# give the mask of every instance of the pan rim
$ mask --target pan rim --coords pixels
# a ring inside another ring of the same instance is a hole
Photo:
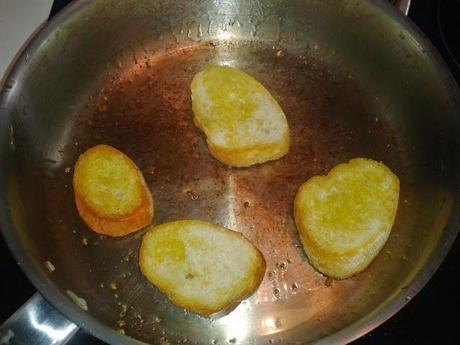
[[[394,315],[408,303],[426,284],[440,266],[455,241],[459,230],[457,226],[460,222],[460,180],[458,176],[455,182],[454,201],[448,225],[441,236],[437,245],[427,259],[424,266],[415,274],[407,288],[392,296],[382,303],[383,306],[376,309],[362,318],[337,332],[313,342],[312,344],[339,344],[351,342],[374,329]],[[45,299],[70,320],[92,335],[111,344],[144,344],[144,342],[128,337],[105,325],[100,321],[74,304],[69,298],[38,269],[37,265],[23,249],[5,208],[0,208],[0,226],[2,234],[10,250],[24,273]],[[449,97],[453,102],[453,106],[460,115],[460,92],[456,83],[446,64],[434,46],[416,26],[385,1],[379,0],[369,0],[368,4],[403,28],[425,49],[427,57],[434,62],[435,69],[440,78],[449,88]],[[12,67],[3,79],[5,84],[19,76],[26,67],[26,57],[33,55],[43,42],[65,22],[69,20],[76,14],[91,4],[92,0],[79,0],[71,3],[67,6],[38,31],[12,63]],[[8,108],[6,97],[0,96],[0,124],[4,124],[8,115],[1,113]],[[0,169],[0,194],[5,205],[4,171]],[[460,162],[456,159],[455,166],[457,176],[460,169]],[[459,143],[455,142],[455,154],[459,149]],[[456,119],[457,128],[460,128],[458,119]],[[0,159],[4,158],[0,151]]]

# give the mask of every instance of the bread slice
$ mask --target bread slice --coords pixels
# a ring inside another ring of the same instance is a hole
[[[147,226],[152,222],[153,214],[153,198],[140,171],[133,161],[120,151],[108,145],[98,145],[89,149],[79,157],[75,166],[73,178],[73,184],[76,204],[79,214],[85,222],[93,231],[110,236],[123,236]]]
[[[287,120],[280,106],[262,84],[247,74],[231,67],[208,65],[205,69],[194,76],[191,86],[192,107],[194,115],[194,123],[205,133],[210,152],[216,159],[230,166],[245,167],[277,159],[285,155],[289,151],[290,138]]]
[[[240,233],[226,229],[210,223],[196,220],[181,220],[152,227],[143,237],[139,255],[139,263],[141,271],[148,280],[167,295],[173,303],[194,313],[206,316],[219,312],[229,311],[243,299],[252,294],[262,281],[266,265],[262,254]]]
[[[295,219],[305,251],[311,264],[320,272],[330,277],[337,278],[347,278],[360,272],[367,268],[377,255],[387,240],[393,225],[398,207],[399,193],[399,179],[384,164],[368,159],[358,158],[352,160],[348,163],[341,164],[332,169],[327,176],[316,176],[304,183],[299,189],[294,202],[294,211]]]

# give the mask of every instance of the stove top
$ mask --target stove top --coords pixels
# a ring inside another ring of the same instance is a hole
[[[409,16],[430,39],[440,52],[448,66],[460,85],[460,39],[459,35],[460,11],[460,0],[413,0]]]
[[[433,277],[417,296],[396,315],[376,329],[353,343],[355,345],[380,344],[404,345],[435,344],[460,344],[460,334],[458,330],[458,310],[460,310],[460,294],[455,283],[460,263],[460,240],[458,237],[449,254],[439,269]],[[460,41],[459,37],[460,27],[460,0],[412,0],[409,16],[432,41],[448,64],[452,73],[460,85]],[[3,301],[0,311],[0,323],[6,319],[36,291],[15,262],[0,235],[0,271],[3,277],[0,283],[0,295]],[[83,331],[79,331],[68,344],[75,345],[91,345],[96,344],[100,345],[105,343],[87,334]],[[71,0],[55,0],[51,11],[50,18],[66,5]]]

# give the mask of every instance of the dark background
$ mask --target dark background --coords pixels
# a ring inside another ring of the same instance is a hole
[[[401,344],[408,345],[424,344],[443,345],[451,345],[460,344],[460,280],[458,276],[460,272],[460,240],[457,239],[446,259],[433,277],[417,296],[412,299],[398,314],[373,331],[353,343],[353,345],[386,344],[397,345]],[[446,61],[460,85],[460,0],[413,0],[409,16],[432,41]],[[8,248],[0,236],[0,295],[2,299],[0,311],[0,323],[5,320],[34,293],[35,289],[24,275],[9,252]],[[68,344],[75,345],[103,345],[104,343],[80,331]],[[71,0],[55,0],[51,11],[50,18],[66,5]]]

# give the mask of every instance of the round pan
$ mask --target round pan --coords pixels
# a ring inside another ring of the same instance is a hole
[[[43,296],[72,321],[103,340],[115,344],[171,342],[256,344],[345,343],[365,334],[395,313],[421,289],[445,256],[458,231],[459,215],[458,115],[460,111],[458,89],[439,56],[411,23],[382,1],[126,1],[99,1],[78,1],[69,6],[30,42],[5,81],[0,100],[0,218],[4,237],[21,266]],[[227,315],[207,320],[179,309],[141,276],[137,263],[141,232],[121,238],[107,238],[91,232],[77,214],[72,187],[72,169],[79,155],[94,144],[110,144],[135,160],[155,198],[155,224],[189,218],[210,221],[243,233],[264,253],[268,271],[258,291]],[[304,255],[294,223],[292,204],[298,186],[312,176],[327,173],[333,166],[356,157],[365,157],[385,162],[401,179],[400,204],[395,225],[386,246],[367,270],[348,280],[332,281],[314,271]],[[193,75],[209,63],[228,65],[246,71],[265,85],[283,108],[291,129],[291,151],[282,159],[245,169],[228,168],[210,156],[202,133],[193,126],[189,86]],[[68,296],[68,290],[87,301],[88,311],[81,310]],[[48,261],[56,268],[50,273]]]

